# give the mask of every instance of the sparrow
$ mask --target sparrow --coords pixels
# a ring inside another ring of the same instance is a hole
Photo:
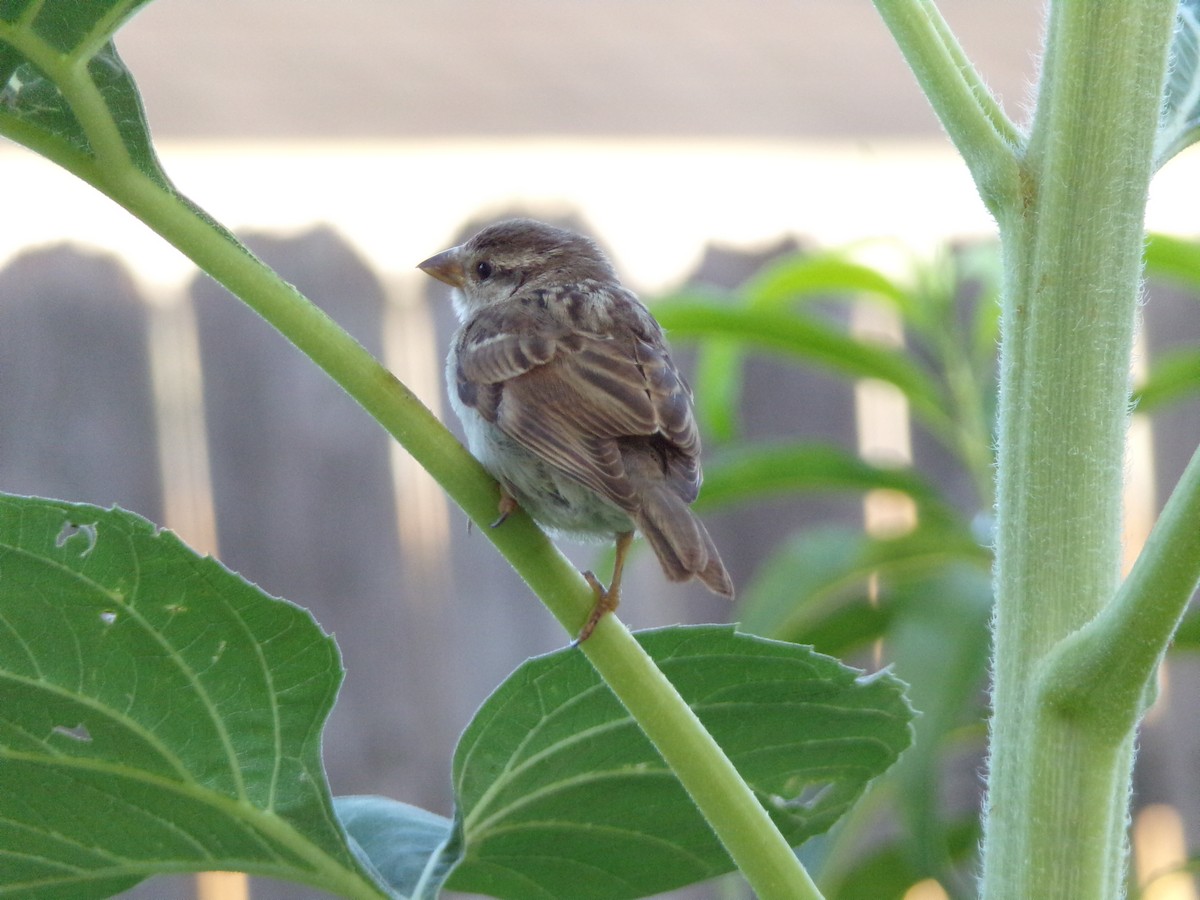
[[[618,607],[624,560],[636,531],[647,539],[668,579],[681,582],[696,577],[717,594],[732,597],[735,589],[709,533],[689,508],[701,487],[700,443],[690,388],[673,363],[661,328],[637,296],[621,284],[611,263],[592,239],[530,219],[513,219],[486,227],[464,243],[430,257],[417,267],[453,288],[452,299],[460,324],[452,339],[446,366],[449,401],[462,423],[470,451],[501,484],[498,526],[519,506],[551,533],[578,540],[616,539],[616,558],[609,588],[585,571],[597,599],[576,643],[586,640],[602,616]]]

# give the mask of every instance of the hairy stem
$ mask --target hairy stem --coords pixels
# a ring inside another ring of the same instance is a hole
[[[1097,615],[1116,593],[1119,577],[1124,439],[1128,417],[1128,375],[1141,267],[1144,212],[1175,0],[1132,0],[1118,4],[1063,0],[1051,6],[1045,61],[1035,118],[1023,161],[1021,202],[998,211],[1005,265],[1002,329],[997,496],[997,595],[990,775],[985,832],[983,895],[987,898],[1118,896],[1122,886],[1132,750],[1132,721],[1116,732],[1096,726],[1121,704],[1111,693],[1097,698],[1097,714],[1082,720],[1046,703],[1037,688],[1042,664],[1058,644]]]
[[[1197,501],[1190,485],[1159,535],[1171,552],[1153,548],[1141,575],[1118,597],[1124,440],[1128,417],[1128,375],[1141,267],[1144,212],[1176,2],[1172,0],[1129,0],[1121,3],[1063,0],[1051,3],[1044,66],[1029,140],[1020,143],[995,108],[929,0],[875,0],[1000,225],[1004,264],[997,485],[996,595],[990,773],[985,823],[983,896],[989,900],[1034,897],[1116,897],[1122,893],[1133,734],[1147,684],[1170,635],[1198,550],[1178,523]],[[1082,686],[1080,672],[1119,661],[1119,674]],[[1153,621],[1131,626],[1141,607]],[[1142,634],[1147,644],[1132,651],[1126,643]],[[1170,599],[1150,594],[1169,588]]]
[[[1064,715],[1082,718],[1104,713],[1095,726],[1123,732],[1134,727],[1143,710],[1143,702],[1162,657],[1200,580],[1200,451],[1198,447],[1114,600],[1102,613],[1060,645],[1044,666],[1041,686],[1046,703],[1057,707]]]
[[[1019,133],[969,62],[932,0],[873,0],[947,132],[968,165],[983,201],[994,214],[1012,203],[1018,192],[1016,151],[1021,141]]]

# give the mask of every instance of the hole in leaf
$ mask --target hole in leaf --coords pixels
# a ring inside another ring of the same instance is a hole
[[[83,743],[90,743],[92,740],[90,733],[83,722],[71,727],[61,725],[53,727],[53,733],[58,734]]]
[[[772,803],[776,808],[793,810],[800,809],[810,811],[818,807],[834,787],[834,783],[829,781],[806,783],[797,795],[787,798],[775,795],[770,798]]]
[[[78,555],[82,558],[86,557],[93,551],[97,538],[97,529],[95,523],[75,523],[68,520],[64,522],[55,542],[56,548],[62,548],[80,541],[84,542],[78,549]]]
[[[101,622],[106,625],[110,625],[114,624],[117,618],[117,614],[109,610],[100,612],[99,617]]]

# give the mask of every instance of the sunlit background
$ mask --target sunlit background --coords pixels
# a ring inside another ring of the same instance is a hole
[[[441,368],[450,321],[443,294],[412,265],[459,240],[472,223],[515,212],[575,222],[599,237],[630,284],[649,297],[697,278],[734,287],[763,260],[788,248],[861,246],[874,264],[901,267],[948,244],[991,238],[992,222],[868,0],[343,0],[156,0],[119,33],[117,45],[139,84],[166,170],[183,192],[233,229],[383,358],[440,415],[444,410]],[[3,407],[6,434],[0,434],[0,488],[132,507],[280,595],[311,607],[342,648],[349,675],[326,742],[334,793],[383,793],[449,814],[449,753],[474,708],[524,657],[561,646],[568,639],[430,480],[306,362],[148,230],[80,183],[19,147],[0,145],[5,211],[0,230],[0,328],[27,327],[18,339],[38,361],[63,354],[62,343],[36,348],[41,331],[29,314],[4,318],[10,296],[70,299],[77,367],[48,375],[24,366],[22,397],[66,411],[61,416]],[[1197,724],[1167,712],[1180,695],[1172,669],[1146,735],[1141,763],[1162,768],[1135,824],[1138,873],[1160,872],[1196,846],[1200,809]],[[903,401],[866,385],[851,394],[816,376],[747,416],[768,431],[797,420],[878,458],[912,459]],[[1011,116],[1022,121],[1030,104],[1042,3],[1031,0],[941,0],[939,6]],[[1133,550],[1200,434],[1193,419],[1181,418],[1166,437],[1139,422],[1131,462],[1130,545]],[[696,588],[665,587],[651,559],[639,558],[620,615],[635,627],[730,618],[731,611]],[[116,405],[140,402],[124,380],[97,384],[89,359],[112,346],[86,324],[119,316],[146,332],[145,419],[114,424]],[[1149,226],[1187,236],[1196,234],[1196,155],[1184,154],[1154,181]],[[736,580],[748,579],[789,508],[711,519]],[[245,897],[239,878],[159,879],[128,893],[137,898]],[[855,517],[873,527],[903,514],[880,499],[814,500],[797,515]],[[1195,898],[1192,881],[1158,879],[1148,898]],[[865,312],[856,326],[899,340],[897,324]],[[310,897],[296,888],[262,882],[254,897]],[[946,896],[936,883],[922,882],[908,896],[925,900]],[[671,895],[696,899],[726,896],[706,886]],[[129,451],[130,422],[141,422],[147,439]],[[596,559],[592,549],[565,548],[582,566]],[[91,411],[72,418],[72,401]]]

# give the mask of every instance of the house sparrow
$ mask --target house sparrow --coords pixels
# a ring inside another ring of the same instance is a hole
[[[581,235],[532,220],[516,219],[489,226],[464,243],[424,260],[417,268],[454,288],[453,303],[461,325],[453,337],[446,368],[450,401],[463,424],[470,450],[502,486],[498,525],[519,505],[549,531],[578,539],[616,537],[616,559],[610,588],[604,589],[591,573],[584,573],[596,594],[596,603],[577,640],[586,640],[603,614],[617,607],[624,559],[636,529],[647,538],[669,580],[684,581],[696,576],[714,592],[732,598],[734,586],[706,529],[689,508],[701,485],[700,444],[690,388],[674,367],[660,327],[634,293],[623,287],[609,261],[595,243]]]

